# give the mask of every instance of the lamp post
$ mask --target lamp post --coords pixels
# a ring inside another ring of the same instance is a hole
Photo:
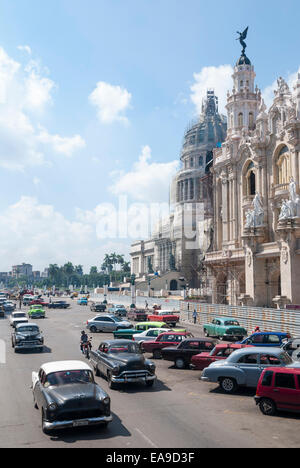
[[[131,308],[133,309],[136,308],[136,291],[135,282],[136,276],[134,273],[131,277],[131,297],[132,303],[130,307]]]

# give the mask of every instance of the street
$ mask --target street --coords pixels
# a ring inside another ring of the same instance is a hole
[[[31,373],[38,370],[40,365],[46,362],[64,360],[85,360],[79,351],[80,333],[85,327],[86,320],[95,316],[88,307],[79,307],[74,300],[70,310],[47,310],[47,318],[37,322],[44,334],[46,347],[44,353],[24,352],[15,354],[10,342],[11,330],[7,319],[0,320],[0,339],[6,341],[7,351],[7,365],[0,365],[0,399],[1,403],[0,434],[0,447],[56,447],[139,448],[186,448],[249,447],[299,447],[299,424],[300,416],[282,413],[272,419],[262,415],[253,400],[254,391],[242,390],[236,395],[229,396],[222,394],[216,385],[203,383],[198,379],[202,372],[190,370],[178,370],[172,367],[169,362],[156,361],[158,381],[152,389],[137,385],[122,387],[118,390],[109,390],[106,380],[96,376],[96,381],[111,397],[112,403],[113,421],[106,430],[101,428],[70,430],[61,432],[49,437],[42,433],[40,412],[34,409],[31,388]],[[101,340],[112,337],[111,335],[97,334],[93,336],[93,347],[98,347]],[[191,326],[191,331],[196,335],[195,328]]]

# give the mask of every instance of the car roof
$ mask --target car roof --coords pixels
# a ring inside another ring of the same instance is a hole
[[[285,332],[272,332],[264,331],[266,332],[260,332],[254,333],[250,336],[268,335],[281,336],[285,336],[289,333]]]
[[[235,349],[237,350],[249,348],[256,349],[255,347],[249,345],[234,343],[230,343],[228,344],[225,343],[221,344],[217,344],[216,347],[218,349],[226,349],[230,348],[231,349]]]
[[[298,374],[300,375],[300,363],[294,363],[290,365],[285,367],[270,367],[264,370],[266,371],[270,371],[278,373],[284,373],[289,374],[293,373]]]
[[[233,321],[238,321],[238,319],[233,317],[215,317],[214,320],[230,321],[235,320]]]
[[[216,343],[217,340],[215,339],[202,337],[198,338],[200,337],[192,337],[194,338],[189,338],[183,341],[186,343],[189,342],[199,341],[201,342]],[[180,334],[182,333],[177,333]]]
[[[161,335],[182,335],[186,336],[186,335],[191,332],[173,331],[169,331],[161,333]],[[204,338],[199,338],[199,340],[207,341]],[[195,339],[198,340],[198,338]],[[192,341],[194,341],[193,339]]]
[[[119,347],[119,345],[122,346],[135,343],[134,341],[130,340],[110,340],[100,343],[100,345],[105,344],[107,344],[109,346],[115,346]]]
[[[274,354],[278,356],[286,352],[281,349],[283,348],[269,347],[250,347],[248,348],[239,349],[234,353],[235,356],[244,354]]]
[[[33,326],[38,327],[38,325],[34,323],[30,322],[31,323],[25,323],[17,325],[16,328],[17,329],[23,327],[21,328],[26,327],[31,327]]]
[[[44,364],[40,368],[48,375],[55,372],[60,372],[78,370],[91,370],[90,365],[89,367],[86,363],[79,361],[60,361],[56,362],[52,362]]]
[[[148,325],[152,327],[154,326],[154,328],[163,328],[164,325],[168,325],[166,323],[162,322],[141,322],[138,324],[136,325]]]

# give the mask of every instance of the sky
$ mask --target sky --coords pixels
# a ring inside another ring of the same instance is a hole
[[[29,0],[0,0],[0,271],[9,271],[12,265],[24,262],[32,263],[35,270],[40,270],[52,263],[63,264],[68,261],[83,265],[86,273],[92,265],[100,266],[105,253],[123,253],[128,257],[131,242],[143,235],[147,219],[142,216],[149,204],[168,203],[170,180],[178,168],[182,141],[187,124],[198,116],[202,100],[208,88],[214,88],[220,100],[220,111],[225,113],[226,91],[232,88],[232,67],[242,51],[235,32],[249,27],[247,54],[255,66],[258,86],[262,89],[267,105],[271,104],[277,77],[282,76],[292,85],[300,66],[298,21],[300,5],[298,0],[241,2],[234,0],[184,0]]]

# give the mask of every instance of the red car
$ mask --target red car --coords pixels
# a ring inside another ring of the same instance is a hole
[[[192,357],[191,362],[193,367],[198,370],[203,370],[213,363],[219,360],[224,360],[228,358],[233,352],[239,349],[250,347],[249,345],[233,344],[220,344],[215,347],[210,353],[206,352],[197,355]]]
[[[50,304],[40,299],[37,300],[34,300],[30,302],[29,301],[29,306],[36,305],[40,305],[46,307],[50,306],[48,305]]]
[[[155,341],[147,341],[143,342],[142,347],[142,352],[152,353],[154,359],[162,359],[162,349],[173,346],[176,347],[184,340],[188,338],[192,338],[194,336],[190,333],[186,332],[167,332],[158,336]]]
[[[176,313],[176,311],[164,310],[154,310],[153,314],[148,315],[148,321],[153,322],[161,322],[165,323],[172,328],[176,327],[178,323],[180,320],[180,312]]]
[[[255,398],[256,403],[264,415],[271,416],[275,415],[277,411],[285,411],[300,412],[300,363],[294,363],[292,367],[280,367],[268,368],[264,370],[259,381]]]

